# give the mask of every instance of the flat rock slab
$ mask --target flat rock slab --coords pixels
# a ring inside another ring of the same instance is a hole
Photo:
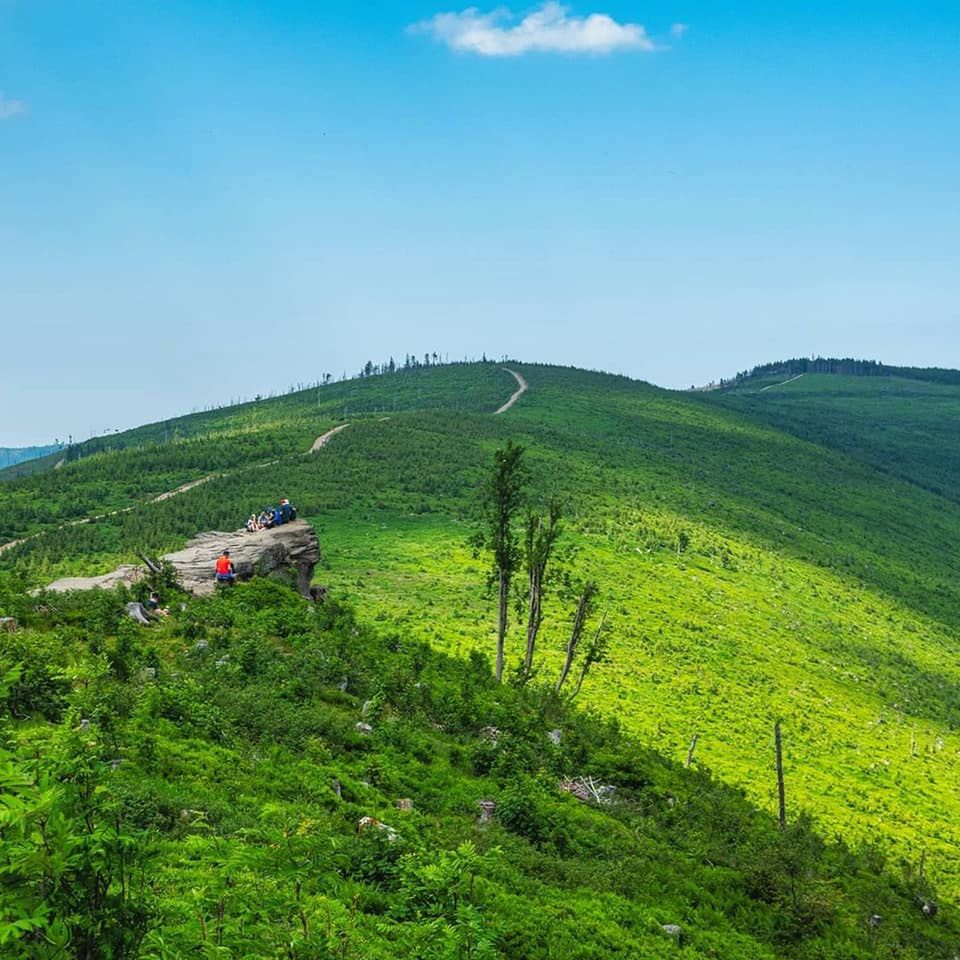
[[[214,573],[215,562],[225,548],[229,551],[238,579],[244,580],[292,568],[296,570],[301,594],[308,596],[314,569],[320,558],[319,545],[314,528],[305,521],[295,520],[281,526],[253,533],[244,530],[232,532],[207,532],[197,535],[183,550],[163,556],[163,560],[173,565],[185,590],[197,596],[208,595],[216,589]]]
[[[71,577],[60,579],[46,587],[48,591],[59,593],[78,590],[103,589],[109,590],[121,585],[131,586],[143,580],[144,572],[139,566],[122,566],[107,574],[93,577]]]
[[[291,569],[296,571],[299,592],[310,599],[310,586],[315,566],[321,556],[315,529],[306,521],[296,520],[274,528],[253,533],[242,530],[231,532],[206,532],[198,535],[182,550],[166,555],[162,558],[174,566],[183,588],[197,597],[212,594],[216,587],[215,562],[225,548],[229,550],[238,579],[243,580]],[[132,586],[144,579],[145,571],[139,566],[123,566],[110,573],[95,577],[70,577],[53,582],[45,589],[55,592],[96,589],[112,589],[121,584]]]

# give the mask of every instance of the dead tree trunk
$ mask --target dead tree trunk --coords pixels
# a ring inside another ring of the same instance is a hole
[[[570,696],[572,701],[580,692],[591,667],[596,663],[604,662],[606,655],[606,647],[607,643],[604,633],[607,615],[607,611],[605,611],[598,626],[593,640],[582,658],[580,670],[576,686]]]
[[[781,831],[786,830],[787,823],[786,816],[785,790],[782,749],[781,726],[778,721],[775,726],[776,763],[777,769],[779,812],[779,826]]]
[[[560,692],[568,676],[573,664],[578,646],[581,640],[593,592],[587,587],[581,595],[579,600],[566,650],[565,661],[555,688],[556,692]]]
[[[685,764],[685,768],[689,769],[691,766],[698,741],[698,734],[694,734],[690,744]]]
[[[496,678],[498,682],[502,681],[504,662],[504,644],[507,625],[507,611],[509,587],[509,578],[506,572],[502,568],[499,573],[498,625],[496,659]]]
[[[527,641],[523,669],[523,680],[528,680],[532,673],[536,641],[543,620],[542,599],[549,561],[560,532],[561,509],[556,499],[550,501],[547,517],[540,517],[531,512],[527,514],[524,547],[524,555],[528,577],[529,595],[528,602]]]
[[[529,677],[532,670],[536,640],[542,620],[542,583],[539,570],[533,569],[530,575],[529,613],[527,631],[527,640],[523,671],[525,677]]]

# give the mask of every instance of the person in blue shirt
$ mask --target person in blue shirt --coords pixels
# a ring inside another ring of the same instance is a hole
[[[280,501],[281,521],[283,523],[288,523],[292,518],[293,510],[289,500],[284,498]]]

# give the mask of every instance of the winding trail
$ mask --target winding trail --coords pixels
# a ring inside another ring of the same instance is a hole
[[[175,489],[161,494],[149,501],[149,503],[158,503],[172,498],[210,481],[220,475],[218,474],[212,474],[205,477],[186,483]],[[132,507],[126,509],[133,509]]]
[[[802,378],[806,374],[802,373],[785,381],[771,384],[760,389],[758,392],[764,392],[773,388],[791,383]]]
[[[0,555],[22,544],[30,541],[46,533],[53,533],[71,527],[88,524],[100,520],[132,512],[142,504],[134,504],[127,507],[118,509],[90,517],[86,517],[68,521],[54,528],[40,531],[29,536],[0,545]],[[221,474],[212,474],[205,477],[192,481],[145,501],[146,504],[159,503],[177,496],[218,477]]]
[[[350,426],[349,422],[333,428],[317,438],[310,449],[309,453],[315,453],[324,447],[336,434]]]
[[[47,529],[0,545],[0,555],[47,533],[55,533],[60,530],[93,522],[131,512],[142,505],[160,503],[171,499],[224,475],[220,473],[215,473],[181,485],[174,489],[160,494],[144,502],[94,516],[71,520],[51,529]],[[508,411],[528,388],[526,380],[517,372],[504,367],[517,381],[518,388],[504,404],[493,415],[503,414]],[[324,448],[335,435],[349,427],[350,423],[345,423],[329,430],[316,438],[308,452],[312,454]],[[275,460],[255,466],[267,466],[280,462]],[[381,417],[381,423],[391,417]],[[55,465],[55,469],[62,465],[62,461]]]
[[[528,385],[523,376],[515,371],[505,367],[501,368],[511,374],[516,380],[519,388],[511,396],[500,408],[495,411],[494,415],[499,415],[508,411],[517,401],[523,393],[527,391]]]

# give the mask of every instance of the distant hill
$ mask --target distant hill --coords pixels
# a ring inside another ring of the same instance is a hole
[[[778,377],[788,377],[806,374],[825,374],[862,377],[893,377],[954,385],[960,385],[960,370],[945,368],[921,368],[889,365],[877,361],[851,358],[795,358],[761,365],[739,373],[731,380],[721,380],[720,385],[726,388],[748,385]]]
[[[724,384],[722,388],[698,393],[697,397],[813,443],[827,447],[866,463],[882,473],[895,475],[960,504],[960,370],[926,369],[891,366],[870,361],[822,359],[816,360],[791,360],[759,367]]]
[[[19,448],[10,448],[0,447],[0,469],[10,467],[24,462],[41,458],[59,449],[59,445],[48,445]]]

